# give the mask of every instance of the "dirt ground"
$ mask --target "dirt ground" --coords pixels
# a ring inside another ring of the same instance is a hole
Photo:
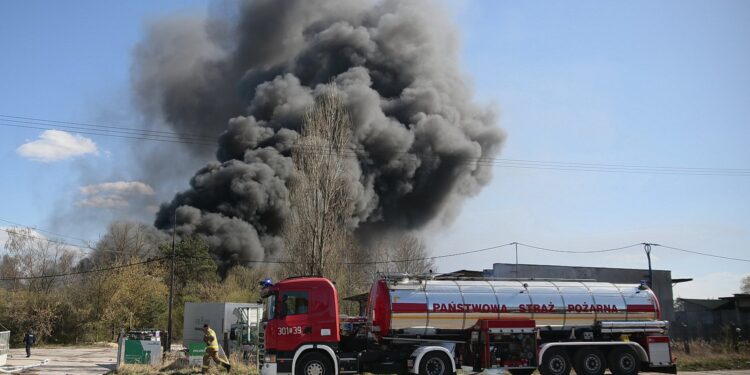
[[[34,374],[65,375],[71,374],[80,375],[94,375],[105,374],[115,369],[117,352],[116,348],[92,347],[72,347],[68,348],[56,348],[50,349],[34,347],[31,358],[26,358],[24,349],[12,349],[6,365],[13,366],[19,366],[37,364],[46,359],[49,361],[42,366],[24,370],[20,374]],[[750,375],[750,370],[727,371],[693,372],[679,372],[679,374],[692,375]],[[641,373],[644,375],[652,373]]]

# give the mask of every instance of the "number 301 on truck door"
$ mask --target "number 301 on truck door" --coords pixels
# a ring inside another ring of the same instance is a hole
[[[300,335],[304,332],[302,332],[302,327],[300,326],[289,326],[285,327],[278,327],[278,335]]]

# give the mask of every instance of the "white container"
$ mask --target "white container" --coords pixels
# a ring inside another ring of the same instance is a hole
[[[223,334],[230,332],[232,325],[237,323],[238,318],[234,313],[235,309],[244,307],[248,307],[252,308],[260,313],[262,312],[262,305],[254,303],[200,303],[188,302],[185,306],[184,314],[183,337],[183,344],[186,348],[189,343],[196,343],[203,342],[203,333],[202,328],[204,324],[208,324],[216,332],[219,343],[223,345]]]

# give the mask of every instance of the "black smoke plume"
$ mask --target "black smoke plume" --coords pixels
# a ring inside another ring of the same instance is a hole
[[[351,221],[353,230],[364,239],[397,230],[418,230],[434,220],[453,215],[462,200],[475,194],[491,180],[491,167],[480,159],[495,157],[504,138],[493,110],[472,103],[472,92],[458,66],[458,44],[455,30],[434,3],[383,1],[262,0],[244,3],[235,11],[207,18],[173,17],[151,24],[146,39],[138,45],[133,69],[136,100],[144,113],[158,114],[175,132],[218,137],[217,160],[198,170],[190,181],[190,188],[162,206],[154,224],[159,228],[171,228],[176,209],[178,233],[204,235],[217,259],[225,266],[248,260],[274,259],[283,251],[280,230],[291,209],[287,184],[294,169],[289,153],[301,129],[303,113],[332,82],[343,97],[353,121],[352,149],[356,152],[350,188],[356,200],[356,214]]]

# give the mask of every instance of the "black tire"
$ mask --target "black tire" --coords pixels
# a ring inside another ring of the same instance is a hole
[[[511,369],[509,371],[511,375],[529,375],[533,374],[535,370],[533,369],[514,369],[516,370]]]
[[[637,375],[640,367],[640,360],[633,350],[624,346],[613,348],[608,357],[608,365],[613,375]]]
[[[572,367],[570,358],[567,352],[561,348],[551,348],[545,352],[539,370],[542,375],[569,375]]]
[[[437,351],[433,351],[424,355],[421,360],[419,366],[419,375],[449,375],[453,374],[451,362],[450,358],[445,353]]]
[[[602,351],[594,347],[582,347],[576,351],[574,361],[574,367],[577,375],[603,375],[607,367],[606,359]]]
[[[311,352],[301,356],[296,366],[295,374],[300,375],[334,375],[334,367],[329,357],[319,352]]]

